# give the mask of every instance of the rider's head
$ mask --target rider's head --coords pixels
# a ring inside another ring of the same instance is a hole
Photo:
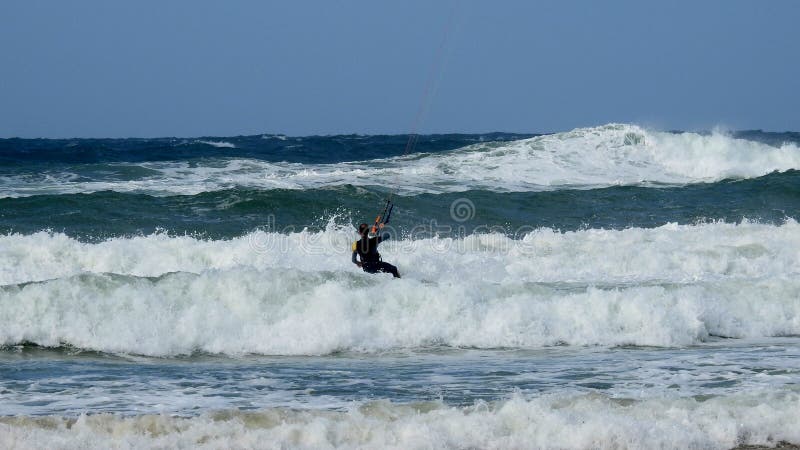
[[[366,235],[369,231],[369,227],[367,223],[361,223],[358,228],[358,230],[359,234],[363,236]]]

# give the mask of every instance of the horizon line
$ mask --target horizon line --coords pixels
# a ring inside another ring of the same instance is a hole
[[[420,133],[408,133],[384,132],[370,133],[352,132],[330,133],[290,134],[267,132],[263,132],[248,134],[210,134],[190,136],[171,135],[133,136],[77,136],[47,137],[9,136],[0,136],[0,140],[137,140],[195,139],[214,138],[282,137],[287,138],[295,138],[365,136],[373,137],[380,136],[396,137],[401,136],[435,136],[458,135],[470,135],[475,136],[496,134],[538,136],[549,135],[567,132],[579,129],[595,128],[612,125],[629,125],[638,126],[650,131],[658,131],[670,133],[733,133],[756,132],[775,134],[796,133],[800,131],[788,130],[766,130],[762,128],[749,128],[733,129],[717,126],[711,128],[679,129],[661,129],[636,123],[610,122],[598,125],[573,127],[569,129],[557,131],[539,131],[535,132],[523,131],[493,131],[473,132],[455,131]]]

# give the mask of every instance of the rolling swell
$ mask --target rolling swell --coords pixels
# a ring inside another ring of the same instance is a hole
[[[43,169],[35,164],[28,167],[3,170],[0,182],[0,198],[50,194],[89,193],[103,191],[138,193],[160,196],[187,195],[238,188],[266,190],[279,189],[307,190],[346,185],[381,188],[385,191],[395,189],[406,195],[431,194],[486,190],[496,192],[530,192],[569,189],[588,189],[622,185],[651,187],[715,182],[727,179],[746,179],[800,168],[800,150],[795,142],[788,141],[778,146],[737,138],[724,134],[666,133],[647,130],[634,125],[612,124],[513,141],[478,142],[453,150],[387,157],[388,152],[377,158],[350,161],[306,163],[227,155],[179,160],[88,164]],[[236,150],[235,144],[225,141],[209,141],[216,152]]]
[[[751,179],[723,181],[657,189],[633,186],[619,186],[588,190],[571,189],[540,192],[508,192],[476,191],[396,197],[397,208],[392,224],[400,235],[408,235],[424,225],[442,234],[463,233],[469,234],[478,229],[504,229],[510,236],[521,227],[549,227],[567,231],[589,228],[655,227],[670,223],[690,224],[705,221],[739,222],[745,219],[777,224],[788,218],[800,219],[800,171],[791,170]],[[353,224],[371,217],[386,194],[378,189],[345,185],[331,188],[303,190],[279,189],[266,191],[240,188],[202,193],[189,196],[156,196],[108,191],[85,194],[44,195],[0,199],[0,233],[32,233],[43,230],[59,232],[88,241],[153,233],[162,229],[174,234],[188,234],[217,239],[241,236],[257,228],[292,231],[307,227],[313,231],[323,230],[331,217],[341,223]],[[467,221],[456,221],[450,215],[450,205],[464,197],[475,206],[474,216]]]
[[[222,157],[243,158],[277,162],[282,161],[301,163],[330,163],[363,160],[403,155],[408,139],[408,135],[351,135],[292,137],[265,134],[250,136],[185,138],[123,139],[0,139],[0,162],[3,167],[22,167],[30,165],[128,163],[139,163],[149,161],[182,161]],[[419,136],[416,149],[424,153],[433,153],[455,149],[478,142],[510,141],[534,136],[529,134],[488,133],[484,134],[444,134]]]

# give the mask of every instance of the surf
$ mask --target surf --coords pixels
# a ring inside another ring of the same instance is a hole
[[[254,411],[226,410],[204,413],[195,417],[177,417],[151,414],[128,417],[110,414],[64,416],[0,418],[0,444],[36,448],[40,442],[67,442],[67,448],[105,448],[126,445],[136,447],[241,447],[264,446],[280,448],[526,448],[695,448],[724,449],[753,445],[771,447],[782,442],[797,442],[800,438],[800,422],[796,413],[800,400],[798,392],[765,390],[702,400],[690,398],[613,399],[601,394],[553,394],[527,399],[519,395],[492,402],[480,402],[462,407],[448,406],[436,401],[398,404],[383,400],[357,403],[344,410],[300,410],[288,408],[270,408]]]
[[[726,179],[746,179],[800,168],[800,149],[794,141],[775,145],[734,137],[724,133],[660,132],[629,124],[610,124],[518,140],[475,143],[455,150],[330,163],[271,161],[250,158],[214,156],[195,161],[148,161],[137,163],[109,163],[109,167],[117,171],[145,170],[147,175],[123,178],[105,175],[88,181],[71,172],[11,174],[4,186],[0,186],[0,197],[15,197],[53,193],[88,193],[106,190],[162,196],[173,195],[194,195],[233,188],[306,190],[350,184],[357,186],[382,186],[388,180],[397,180],[397,192],[402,195],[436,194],[480,190],[500,192],[533,192],[566,189],[588,189],[613,186],[641,186],[652,187],[714,182]]]
[[[0,306],[0,344],[8,346],[26,342],[55,347],[66,345],[105,352],[166,356],[202,352],[228,354],[321,355],[344,351],[372,353],[395,349],[415,349],[440,346],[463,348],[537,348],[556,345],[643,346],[684,346],[702,343],[712,337],[745,338],[800,335],[800,269],[796,256],[800,248],[800,225],[791,220],[782,225],[713,223],[697,225],[670,225],[649,229],[559,231],[536,229],[516,240],[501,234],[475,234],[460,238],[404,239],[385,243],[384,255],[406,269],[403,281],[365,274],[352,268],[348,258],[351,230],[333,225],[324,231],[283,234],[258,231],[232,240],[208,240],[163,234],[85,243],[57,233],[2,236]],[[469,272],[480,277],[462,277]]]

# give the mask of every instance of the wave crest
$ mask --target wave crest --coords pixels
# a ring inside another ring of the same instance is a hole
[[[460,192],[475,189],[503,192],[605,187],[620,185],[675,185],[717,181],[730,178],[754,178],[774,172],[800,168],[800,148],[791,142],[778,147],[758,142],[734,138],[719,132],[710,134],[658,132],[627,124],[611,124],[510,142],[481,143],[448,152],[329,164],[308,164],[229,158],[210,158],[202,162],[147,162],[129,167],[130,162],[113,166],[125,173],[142,172],[142,177],[119,179],[110,177],[88,181],[75,174],[51,173],[9,177],[10,182],[0,186],[0,197],[14,197],[50,193],[75,193],[107,190],[145,193],[153,195],[192,195],[237,187],[261,189],[313,189],[350,184],[360,186],[390,186],[405,194]],[[229,143],[207,141],[210,146],[227,147]]]
[[[684,346],[700,343],[712,335],[728,337],[752,337],[800,335],[800,281],[778,280],[756,283],[746,281],[605,288],[532,284],[499,287],[469,283],[431,285],[406,279],[389,286],[356,276],[345,277],[277,271],[236,270],[201,274],[171,274],[155,279],[90,274],[0,290],[0,344],[11,345],[27,341],[49,347],[64,345],[106,352],[166,356],[203,352],[227,354],[320,355],[343,351],[370,352],[443,346],[474,348],[535,348],[554,345],[603,345]]]
[[[196,142],[219,148],[236,148],[236,146],[232,143],[224,141],[213,141],[203,140],[199,140]]]

